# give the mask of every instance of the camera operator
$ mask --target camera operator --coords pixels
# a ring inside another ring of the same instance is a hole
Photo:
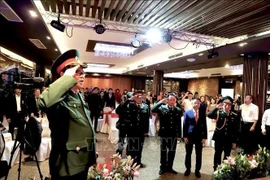
[[[142,151],[145,137],[144,134],[148,133],[149,129],[149,109],[148,105],[143,102],[142,97],[142,92],[140,91],[136,91],[133,96],[121,104],[117,107],[116,112],[119,116],[119,129],[121,134],[121,130],[125,130],[127,132],[128,144],[126,150],[127,148],[127,155],[130,155],[138,165],[144,166],[141,162]]]

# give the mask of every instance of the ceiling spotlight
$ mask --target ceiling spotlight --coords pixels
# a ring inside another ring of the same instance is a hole
[[[132,39],[131,43],[132,47],[136,48],[140,47],[141,43],[137,38],[137,36],[135,33],[135,37]]]
[[[199,55],[198,53],[198,56],[202,56],[203,54],[204,53],[200,53]]]
[[[187,58],[186,60],[189,62],[193,62],[197,59],[193,58]]]
[[[50,24],[51,24],[51,26],[58,30],[62,32],[64,32],[65,28],[65,25],[61,24],[60,19],[60,14],[58,14],[58,20],[56,21],[57,20],[52,20]]]
[[[207,51],[209,52],[208,59],[210,59],[215,58],[219,56],[219,53],[216,51],[215,46],[213,43],[213,49]]]
[[[101,23],[101,19],[99,24],[95,25],[94,29],[97,34],[103,34],[106,30],[105,26]]]
[[[172,35],[169,33],[169,29],[162,37],[164,42],[169,43],[170,43],[172,39]]]

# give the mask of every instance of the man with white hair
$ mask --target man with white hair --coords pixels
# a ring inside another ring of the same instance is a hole
[[[198,178],[202,177],[201,176],[200,172],[202,161],[202,148],[206,141],[207,137],[206,115],[206,111],[200,109],[200,105],[201,103],[200,99],[195,99],[191,101],[193,108],[194,109],[188,110],[184,113],[184,117],[183,134],[185,144],[186,151],[185,162],[186,170],[184,174],[185,176],[189,176],[190,175],[191,167],[191,158],[193,147],[195,144],[196,159],[195,176]]]

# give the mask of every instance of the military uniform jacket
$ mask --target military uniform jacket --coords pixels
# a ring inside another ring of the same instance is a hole
[[[77,82],[72,76],[62,76],[52,84],[42,93],[38,102],[40,108],[46,112],[48,118],[51,131],[52,145],[49,162],[51,176],[71,176],[86,170],[96,162],[95,140],[95,136],[89,115],[90,113],[80,94],[76,94],[70,89],[75,86]]]
[[[163,105],[162,102],[159,102],[152,107],[152,112],[157,112],[160,119],[160,127],[158,135],[162,137],[176,137],[180,138],[181,136],[181,118],[182,112],[180,108],[178,107],[169,108],[169,106],[167,105]]]
[[[234,112],[230,111],[230,113],[228,114],[222,110],[220,110],[217,108],[216,108],[209,112],[208,117],[212,119],[216,119],[216,128],[214,132],[213,139],[214,140],[221,140],[224,138],[230,138],[233,144],[234,143],[237,141],[237,130],[238,125],[237,124],[239,121],[240,120],[238,115]]]
[[[121,104],[117,107],[116,112],[119,116],[119,119],[117,123],[118,128],[127,128],[131,130],[135,130],[139,132],[137,133],[148,133],[149,129],[149,108],[147,104],[143,103],[138,106],[134,101],[127,100]]]

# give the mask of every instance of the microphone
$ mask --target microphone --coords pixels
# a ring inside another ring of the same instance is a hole
[[[24,80],[30,80],[34,82],[41,83],[39,82],[44,82],[44,78],[42,77],[34,77],[30,78],[21,78]]]

